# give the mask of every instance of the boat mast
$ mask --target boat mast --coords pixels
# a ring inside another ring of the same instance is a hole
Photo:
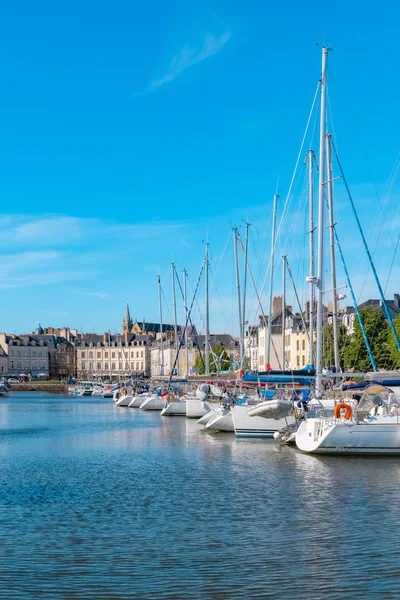
[[[286,261],[287,257],[284,255],[282,258],[282,317],[281,322],[282,320],[282,367],[284,372],[286,369],[286,362],[285,341],[285,324],[286,306],[285,308],[286,300]]]
[[[243,336],[242,317],[241,302],[240,283],[240,279],[238,257],[238,250],[237,245],[238,231],[236,227],[231,230],[233,231],[234,247],[234,252],[235,266],[236,276],[237,296],[238,310],[239,322],[240,344],[240,357],[239,361],[240,369],[242,364],[243,358]]]
[[[177,316],[176,298],[175,287],[175,269],[174,262],[171,262],[171,266],[172,288],[173,303],[174,317],[174,323],[175,345],[175,364],[177,363],[178,347],[178,339]],[[179,368],[177,370],[179,373]]]
[[[309,183],[308,187],[309,195],[309,279],[312,280],[314,276],[314,220],[313,216],[314,212],[314,200],[313,177],[313,168],[314,152],[310,149],[307,156],[308,164],[308,175]],[[314,285],[310,284],[309,311],[309,364],[313,366],[314,358],[314,340],[313,335],[314,323],[313,325],[314,317],[314,300],[315,296]]]
[[[275,242],[276,232],[276,218],[277,206],[278,194],[275,194],[273,199],[272,222],[271,254],[270,261],[271,266],[270,271],[269,305],[268,323],[267,338],[267,344],[266,363],[270,365],[271,336],[272,309],[273,307],[273,287],[274,265]],[[284,364],[283,369],[284,371]]]
[[[163,335],[163,329],[162,312],[162,308],[161,287],[160,277],[158,274],[158,285],[159,307],[160,320],[161,348],[161,356],[160,375],[163,376],[164,374],[164,356]]]
[[[184,294],[184,301],[185,323],[185,376],[187,377],[189,373],[188,360],[188,332],[187,334],[188,326],[188,317],[187,294],[187,273],[185,268],[183,271]]]
[[[317,285],[317,318],[316,329],[317,333],[316,340],[316,377],[315,394],[317,399],[322,399],[322,336],[323,314],[323,301],[324,237],[324,220],[325,192],[324,188],[325,178],[325,146],[326,124],[326,87],[327,69],[328,47],[322,47],[322,70],[320,83],[321,91],[320,125],[319,165],[318,217],[318,262]]]
[[[210,371],[209,330],[209,261],[208,257],[209,251],[209,244],[210,243],[206,242],[205,251],[205,314],[205,375],[209,375]]]
[[[335,247],[335,227],[333,207],[333,185],[331,150],[331,134],[326,134],[326,151],[328,203],[329,217],[330,239],[331,276],[332,276],[333,310],[332,320],[333,324],[334,352],[334,360],[336,372],[340,372],[340,360],[338,334],[338,325],[337,321],[338,313],[337,287],[336,274]]]
[[[242,371],[244,360],[244,345],[246,314],[246,303],[247,281],[247,269],[248,247],[248,235],[249,223],[245,222],[245,238],[244,261],[244,265],[243,288],[243,292],[242,325],[242,341],[243,339],[242,358],[240,368]]]

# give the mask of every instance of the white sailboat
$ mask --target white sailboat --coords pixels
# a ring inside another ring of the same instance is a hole
[[[162,395],[157,395],[153,394],[142,402],[139,408],[144,411],[149,410],[161,411],[164,407],[166,400],[165,402],[165,397],[160,396]]]
[[[379,455],[400,454],[400,435],[399,404],[394,398],[394,394],[387,388],[372,385],[366,389],[355,410],[348,402],[343,402],[335,406],[333,416],[320,416],[313,418],[307,418],[300,424],[295,437],[296,445],[301,451],[309,453],[358,454],[374,454]],[[316,283],[318,300],[317,309],[316,383],[316,400],[322,400],[322,303],[324,268],[324,232],[325,184],[333,182],[329,163],[327,179],[325,173],[325,144],[330,154],[330,137],[326,135],[326,89],[328,48],[323,47],[322,54],[321,99],[320,133],[319,184],[318,247],[318,275]],[[381,287],[376,274],[377,286]]]
[[[212,414],[204,427],[209,431],[211,430],[215,431],[234,432],[233,418],[232,417],[231,407],[226,405],[221,405],[218,409],[214,410]],[[201,418],[198,422],[200,423],[202,420]]]

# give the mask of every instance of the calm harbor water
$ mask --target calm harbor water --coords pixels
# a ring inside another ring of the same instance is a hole
[[[0,400],[0,598],[92,599],[303,598],[400,598],[399,492],[400,488],[400,460],[393,458],[312,457],[264,440],[235,440],[233,435],[204,433],[195,422],[180,418],[163,418],[157,413],[145,413],[135,409],[116,408],[111,399],[79,398],[36,393],[14,394]]]

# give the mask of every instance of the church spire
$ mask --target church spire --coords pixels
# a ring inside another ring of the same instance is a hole
[[[126,313],[125,320],[127,324],[130,324],[131,322],[131,320],[129,308],[129,304],[127,302],[126,309]]]
[[[122,328],[122,333],[126,335],[130,333],[133,325],[130,314],[129,308],[129,304],[127,302],[126,308],[126,312],[125,317],[123,321]]]

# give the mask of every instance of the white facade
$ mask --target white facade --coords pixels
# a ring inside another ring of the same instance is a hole
[[[47,345],[43,340],[37,341],[28,336],[16,336],[13,334],[0,333],[0,345],[5,353],[8,355],[8,374],[13,375],[23,375],[23,374],[35,376],[41,373],[48,375],[49,369],[49,353]],[[6,366],[3,359],[3,366]]]
[[[95,342],[83,343],[77,346],[77,370],[78,378],[95,377],[115,378],[122,377],[129,377],[135,374],[139,374],[150,375],[150,348],[147,340],[135,340],[130,342],[100,342],[102,341]]]
[[[271,369],[275,370],[282,369],[283,356],[282,347],[283,349],[282,334],[272,334],[271,337],[270,362]],[[258,371],[265,371],[267,364],[267,353],[268,331],[268,327],[260,327],[258,335]]]

